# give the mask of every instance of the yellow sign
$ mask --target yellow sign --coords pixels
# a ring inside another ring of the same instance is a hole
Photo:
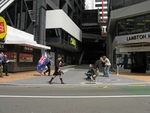
[[[75,46],[76,46],[76,40],[73,38],[71,38],[71,44]]]
[[[0,39],[1,39],[5,38],[7,31],[7,27],[6,22],[4,18],[0,16]]]

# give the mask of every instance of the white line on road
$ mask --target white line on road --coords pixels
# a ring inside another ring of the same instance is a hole
[[[150,95],[125,95],[111,96],[21,96],[17,95],[19,96],[15,95],[0,95],[0,98],[37,98],[42,99],[43,98],[58,99],[85,99],[94,98],[92,99],[97,98],[137,98],[150,97]]]

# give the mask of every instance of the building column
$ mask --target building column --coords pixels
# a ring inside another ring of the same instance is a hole
[[[34,30],[34,40],[37,41],[38,44],[46,45],[46,28],[45,30],[46,26],[46,0],[35,0],[33,4],[34,15],[33,15],[35,23]],[[46,51],[42,50],[42,54],[44,54],[44,52]]]
[[[112,43],[112,36],[109,34],[107,34],[106,45],[106,54],[109,59],[111,63],[112,65],[113,63],[113,56]]]

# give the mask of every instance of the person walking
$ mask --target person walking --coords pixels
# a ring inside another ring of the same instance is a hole
[[[59,75],[61,83],[61,84],[65,84],[63,81],[62,75],[63,73],[60,68],[62,63],[62,61],[61,63],[62,57],[60,56],[58,56],[56,62],[55,67],[55,71],[49,82],[49,84],[52,84],[53,79],[57,76]]]
[[[104,78],[106,76],[105,69],[106,66],[104,61],[103,63],[103,57],[100,57],[101,64],[103,69],[102,72],[103,70],[103,76]]]
[[[101,60],[104,64],[105,63],[104,71],[105,75],[103,76],[108,77],[110,76],[110,70],[111,64],[109,59],[105,56],[103,56]]]
[[[2,62],[3,68],[3,72],[5,72],[5,75],[8,76],[9,76],[8,73],[8,62],[7,55],[4,55],[4,58]]]
[[[51,59],[50,61],[51,56],[49,55],[46,57],[49,58],[49,61],[47,65],[47,69],[44,73],[45,76],[48,71],[48,76],[50,76],[51,70]]]
[[[2,59],[3,55],[0,53],[0,77],[3,77],[3,72]]]

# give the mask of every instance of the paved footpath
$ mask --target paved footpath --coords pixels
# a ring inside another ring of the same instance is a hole
[[[130,83],[135,84],[133,83],[139,84],[137,83],[141,84],[150,83],[150,73],[143,73],[145,74],[139,73],[132,73],[128,70],[120,70],[121,72],[117,76],[115,72],[112,72],[111,76],[110,77],[106,77],[98,76],[96,82],[90,82],[84,79],[87,77],[83,74],[88,70],[88,66],[86,65],[76,66],[70,65],[72,66],[68,66],[62,67],[62,69],[65,73],[63,76],[64,80],[66,83],[67,84],[78,84],[82,85],[89,84],[96,84],[100,85],[111,84],[126,84]],[[34,71],[27,71],[27,72],[9,73],[9,76],[5,76],[2,78],[0,78],[0,84],[20,84],[24,85],[26,84],[45,85],[49,85],[48,82],[51,77],[43,74],[39,74],[38,72]],[[60,84],[60,82],[59,77],[58,77],[54,79],[53,84]],[[55,71],[53,70],[50,72],[52,73]],[[101,74],[102,76],[102,73]]]

